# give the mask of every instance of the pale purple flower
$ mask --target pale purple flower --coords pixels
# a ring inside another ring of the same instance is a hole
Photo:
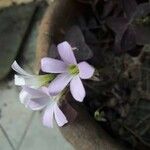
[[[39,89],[35,89],[25,86],[23,86],[23,90],[25,94],[26,93],[23,97],[21,97],[25,106],[29,108],[34,111],[39,110],[45,109],[43,116],[43,125],[49,127],[53,127],[53,119],[54,117],[58,125],[59,126],[61,127],[62,126],[68,122],[65,116],[61,110],[58,105],[59,100],[61,96],[62,95],[53,96],[53,97],[49,95],[48,90],[46,87],[43,87]]]
[[[41,86],[46,84],[53,79],[53,76],[51,74],[41,75],[33,75],[28,73],[23,69],[20,67],[16,61],[14,61],[11,67],[13,67],[11,68],[17,72],[14,77],[15,85],[22,86],[27,85],[25,86],[29,86],[35,88],[39,88]]]
[[[70,83],[70,90],[75,100],[82,102],[85,96],[85,90],[83,85],[81,79],[88,79],[92,77],[94,73],[95,69],[85,61],[78,63],[77,62],[72,49],[68,42],[63,42],[58,45],[58,51],[60,56],[62,60],[59,60],[51,58],[46,57],[41,60],[41,67],[42,71],[49,73],[57,73],[59,74],[50,84],[48,88],[51,95],[56,95],[59,93]]]

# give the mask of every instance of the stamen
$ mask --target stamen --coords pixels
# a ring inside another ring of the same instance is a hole
[[[73,52],[75,50],[80,50],[76,47],[72,47]]]
[[[75,75],[79,74],[79,70],[77,66],[75,65],[71,65],[68,67],[68,71],[71,75]]]

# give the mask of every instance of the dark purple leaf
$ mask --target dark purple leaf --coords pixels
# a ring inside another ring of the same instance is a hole
[[[91,43],[95,43],[99,41],[98,40],[95,35],[95,34],[90,31],[90,30],[87,30],[84,35],[85,35],[86,42],[89,44]]]
[[[104,4],[103,12],[102,13],[101,18],[105,18],[106,17],[110,14],[114,7],[114,2],[112,1],[106,1]]]
[[[94,3],[92,0],[91,2],[93,6],[93,7],[97,7],[96,6],[100,0],[94,0]]]
[[[126,30],[128,26],[128,20],[126,18],[120,17],[121,18],[117,17],[119,18],[113,17],[109,18],[108,18],[106,22],[109,28],[111,29],[116,33],[120,35],[122,35],[122,32],[123,34],[125,30]]]
[[[91,50],[87,44],[86,45],[84,37],[79,27],[77,26],[72,26],[70,30],[67,33],[65,37],[65,40],[69,42],[70,43],[72,47],[76,47],[77,49],[78,50],[74,50],[75,55],[78,61],[86,60],[92,58],[93,56],[93,54]]]
[[[57,48],[58,47],[54,44],[52,44],[49,49],[48,53],[48,57],[49,56],[53,58],[59,58],[59,54]]]
[[[137,7],[137,5],[136,0],[120,0],[122,1],[122,5],[123,9],[124,10],[126,15],[129,19],[132,18],[133,15]]]
[[[86,30],[87,28],[87,24],[84,17],[82,15],[79,17],[78,18],[79,27],[82,29],[80,30]]]
[[[122,37],[121,44],[121,48],[126,51],[130,50],[136,47],[136,41],[135,32],[132,26],[129,26],[127,30],[125,32]]]
[[[143,17],[149,14],[150,14],[150,3],[143,3],[139,5],[138,6],[135,12],[134,17],[132,20],[135,18]]]
[[[136,0],[138,4],[150,1],[148,0]]]
[[[79,2],[87,4],[91,4],[91,1],[89,0],[76,0]]]
[[[123,7],[128,18],[124,17],[118,18],[112,17],[108,19],[107,18],[107,23],[108,27],[112,29],[116,34],[115,41],[115,45],[116,51],[118,51],[119,52],[133,49],[136,45],[137,44],[141,45],[148,44],[150,43],[150,30],[149,19],[148,15],[150,14],[150,3],[143,3],[137,6],[136,5],[135,1],[123,0],[122,1]],[[145,18],[146,17],[148,18]]]
[[[149,26],[145,27],[147,26],[138,26],[134,27],[136,34],[136,40],[137,44],[142,45],[149,44],[150,42],[150,27]]]
[[[145,26],[141,24],[144,24],[144,21],[141,19],[145,19],[143,18],[150,14],[150,3],[142,3],[139,5],[138,6],[135,12],[134,17],[132,20],[135,20],[133,23],[133,27],[136,34],[136,40],[137,44],[141,45],[148,44],[150,43],[150,25]],[[136,20],[137,20],[139,19],[141,23],[138,25],[134,25],[134,23],[138,23],[136,21]]]
[[[98,27],[98,24],[95,18],[91,17],[88,22],[88,28],[90,29],[94,28],[93,29]]]
[[[125,18],[120,18],[112,17],[108,19],[107,20],[107,24],[109,27],[110,28],[116,33],[115,42],[115,51],[117,52],[121,52],[122,50],[121,45],[121,41],[124,34],[128,27],[128,20]]]

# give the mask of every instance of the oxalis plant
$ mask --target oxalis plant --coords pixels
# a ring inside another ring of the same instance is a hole
[[[54,116],[56,121],[58,125],[58,126],[62,126],[68,122],[67,119],[64,114],[59,107],[62,98],[65,94],[70,85],[70,91],[72,95],[75,100],[81,102],[84,100],[86,93],[85,89],[81,80],[82,79],[89,79],[93,76],[95,71],[94,67],[88,64],[87,62],[83,61],[79,63],[77,63],[77,61],[73,52],[76,48],[72,48],[69,43],[65,41],[65,42],[60,43],[57,47],[58,48],[58,52],[62,60],[58,60],[53,58],[46,57],[41,59],[41,70],[46,73],[48,73],[49,74],[41,75],[32,75],[28,73],[19,66],[16,61],[12,64],[12,69],[19,73],[15,75],[15,85],[20,86],[22,87],[22,91],[20,93],[20,101],[28,108],[35,111],[45,109],[43,117],[43,125],[47,126],[48,127],[53,127],[53,118]]]
[[[26,72],[15,62],[13,63],[12,68],[19,74],[15,76],[15,84],[22,87],[22,91],[20,93],[20,99],[23,104],[30,109],[35,110],[39,110],[44,109],[43,122],[44,126],[53,127],[53,117],[54,117],[58,125],[62,126],[70,121],[67,115],[68,113],[73,119],[75,115],[71,112],[71,108],[65,112],[63,104],[67,101],[67,107],[69,103],[68,93],[70,92],[75,101],[82,102],[86,109],[97,122],[99,126],[103,127],[113,138],[119,139],[125,143],[131,145],[136,149],[142,150],[146,149],[150,149],[150,85],[150,31],[150,2],[147,0],[76,0],[80,5],[84,5],[85,11],[77,18],[75,23],[69,27],[63,27],[57,28],[57,34],[53,33],[53,40],[56,41],[52,43],[48,54],[55,59],[49,58],[42,58],[41,63],[41,67],[42,75],[31,75]],[[55,44],[63,40],[68,42],[60,43],[56,48]],[[88,61],[91,65],[90,65],[85,61]]]

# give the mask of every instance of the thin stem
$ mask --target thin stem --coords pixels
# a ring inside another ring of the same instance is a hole
[[[136,124],[135,128],[137,128],[146,120],[150,118],[150,115],[149,115],[145,117]]]
[[[142,138],[131,129],[129,128],[125,125],[122,126],[128,131],[135,137],[144,145],[148,147],[150,147],[150,144],[146,143]]]

